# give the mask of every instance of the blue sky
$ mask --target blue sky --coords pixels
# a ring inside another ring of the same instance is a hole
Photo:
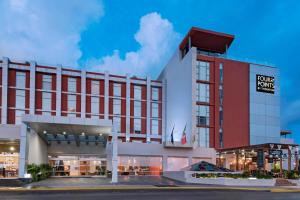
[[[0,16],[0,56],[7,56],[18,59],[34,60],[51,64],[61,64],[79,68],[101,71],[108,70],[114,73],[144,75],[156,77],[186,32],[193,26],[234,34],[236,38],[229,51],[229,55],[240,58],[272,63],[280,69],[281,77],[281,100],[282,128],[293,130],[295,139],[300,143],[300,89],[298,81],[300,73],[300,57],[298,52],[300,47],[300,2],[296,0],[267,0],[263,1],[247,0],[242,1],[234,0],[210,0],[206,1],[196,0],[135,0],[115,0],[101,1],[91,0],[87,1],[79,0],[48,1],[30,0],[2,0],[0,4],[1,11]]]

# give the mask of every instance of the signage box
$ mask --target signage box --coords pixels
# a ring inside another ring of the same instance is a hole
[[[274,94],[275,90],[275,82],[274,77],[270,76],[261,75],[257,74],[256,77],[256,91],[261,92]]]

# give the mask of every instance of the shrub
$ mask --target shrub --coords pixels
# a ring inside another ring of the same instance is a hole
[[[27,173],[31,174],[32,180],[34,182],[42,180],[48,178],[50,176],[51,168],[48,164],[43,164],[39,165],[33,164],[28,164],[27,167]]]

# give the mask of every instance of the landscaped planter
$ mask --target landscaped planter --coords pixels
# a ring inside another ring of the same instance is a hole
[[[276,182],[276,179],[258,179],[240,178],[234,179],[236,178],[226,178],[222,177],[212,178],[197,178],[192,176],[192,174],[198,173],[200,172],[190,171],[170,171],[168,172],[164,172],[163,175],[164,176],[171,179],[181,181],[186,183],[207,184],[216,185],[237,186],[274,186]],[[210,173],[212,172],[208,172],[206,173]]]

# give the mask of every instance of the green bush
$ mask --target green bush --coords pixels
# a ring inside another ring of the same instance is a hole
[[[284,171],[284,177],[288,179],[299,179],[299,175],[296,171],[292,171],[288,172],[289,171]]]
[[[35,165],[37,164],[28,164],[27,167],[27,173],[31,174],[32,180],[34,182],[39,181],[45,179],[49,177],[51,172],[51,167],[47,164]]]

